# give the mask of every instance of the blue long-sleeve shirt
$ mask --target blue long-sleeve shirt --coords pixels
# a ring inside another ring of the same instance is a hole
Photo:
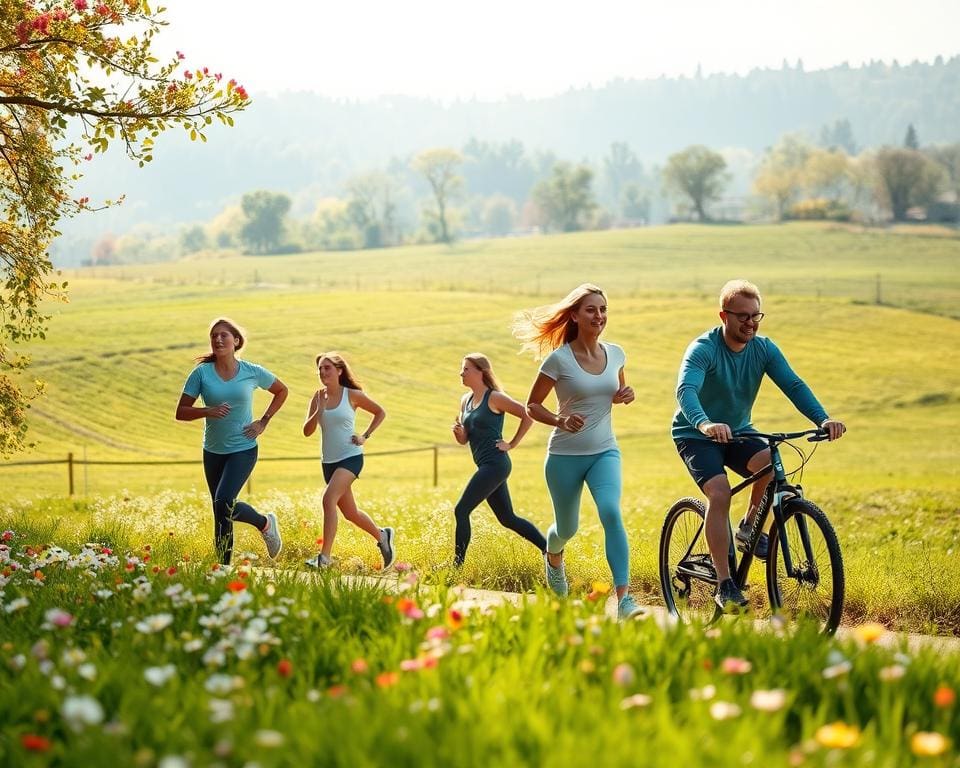
[[[697,338],[688,346],[680,367],[676,394],[679,406],[672,424],[673,439],[709,439],[696,428],[704,422],[725,423],[735,432],[752,428],[751,413],[764,374],[768,375],[803,415],[819,426],[829,416],[810,389],[791,368],[777,346],[768,338],[760,336],[752,338],[740,352],[732,351],[723,340],[723,327],[719,326]]]

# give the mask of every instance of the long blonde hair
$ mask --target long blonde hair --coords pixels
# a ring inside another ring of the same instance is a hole
[[[590,283],[584,283],[574,289],[559,302],[519,312],[515,317],[512,330],[515,337],[522,342],[521,352],[530,351],[536,359],[543,357],[544,350],[551,351],[575,339],[578,334],[578,325],[570,319],[587,295],[596,294],[606,298],[604,291],[599,287]]]
[[[234,338],[238,340],[235,350],[235,354],[239,355],[240,351],[244,346],[246,342],[246,331],[232,320],[226,317],[220,317],[213,320],[210,325],[208,331],[208,337],[212,334],[215,327],[219,325],[225,325]],[[212,362],[216,361],[216,356],[212,351],[206,354],[197,356],[195,359],[197,363]]]
[[[358,390],[362,390],[362,385],[356,377],[347,362],[339,352],[333,351],[319,354],[315,357],[315,365],[319,372],[319,364],[323,359],[327,359],[338,369],[339,373],[338,381],[341,386]]]
[[[503,391],[492,369],[492,365],[486,356],[479,352],[475,352],[464,355],[464,360],[468,360],[480,370],[482,375],[482,380],[486,387],[495,391]]]

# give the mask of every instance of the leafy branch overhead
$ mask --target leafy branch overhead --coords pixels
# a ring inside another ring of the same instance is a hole
[[[232,126],[232,113],[247,107],[250,99],[244,87],[204,67],[188,69],[182,53],[161,64],[150,50],[164,23],[161,9],[153,10],[146,0],[48,0],[44,2],[0,0],[0,181],[0,272],[3,282],[0,291],[0,456],[23,447],[26,432],[25,407],[30,395],[14,375],[30,363],[19,345],[44,336],[48,318],[41,309],[43,299],[65,299],[66,284],[55,280],[47,251],[61,218],[95,208],[87,197],[72,197],[81,164],[106,151],[112,141],[121,142],[127,154],[142,165],[153,160],[154,142],[161,132],[179,125],[194,139],[206,140],[205,130],[215,120]]]

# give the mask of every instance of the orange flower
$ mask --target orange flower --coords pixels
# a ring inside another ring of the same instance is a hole
[[[392,671],[387,672],[383,672],[375,678],[376,685],[381,688],[387,688],[396,684],[399,680],[399,673]]]
[[[277,665],[277,673],[284,678],[289,678],[293,673],[293,663],[288,659],[284,658],[279,661]]]
[[[234,592],[240,592],[246,589],[248,585],[244,582],[239,580],[233,580],[228,582],[226,586],[229,591]]]
[[[447,614],[447,625],[453,630],[458,630],[463,625],[465,618],[463,613],[455,609],[450,609]]]
[[[876,642],[886,634],[887,630],[883,625],[875,622],[868,622],[857,626],[854,630],[854,634],[858,640],[864,643],[869,644]]]
[[[348,689],[346,685],[340,684],[336,684],[327,689],[327,694],[332,698],[337,698],[347,693]]]
[[[34,752],[45,752],[49,750],[52,745],[48,739],[42,736],[34,734],[23,734],[20,740],[24,749]]]
[[[315,542],[316,546],[322,548],[324,541],[323,537],[318,537]]]
[[[921,732],[914,733],[911,739],[911,749],[913,753],[919,756],[938,756],[944,753],[947,749],[949,745],[949,740],[942,735],[936,732]]]
[[[853,747],[859,742],[860,732],[858,727],[849,725],[841,721],[822,726],[816,731],[815,737],[817,742],[822,746],[833,749],[845,749]]]
[[[42,571],[38,569],[34,571],[33,578],[38,581],[44,581],[45,577]]]
[[[934,693],[933,698],[935,706],[945,709],[953,706],[956,702],[956,694],[954,690],[945,684],[940,684]]]

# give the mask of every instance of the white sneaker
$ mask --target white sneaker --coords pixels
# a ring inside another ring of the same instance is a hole
[[[260,532],[266,546],[268,555],[271,559],[275,559],[282,549],[282,541],[276,515],[268,512],[265,516],[267,520],[267,525],[265,529]]]
[[[330,567],[333,563],[333,559],[320,553],[316,556],[305,561],[305,565],[309,567],[321,570]]]

